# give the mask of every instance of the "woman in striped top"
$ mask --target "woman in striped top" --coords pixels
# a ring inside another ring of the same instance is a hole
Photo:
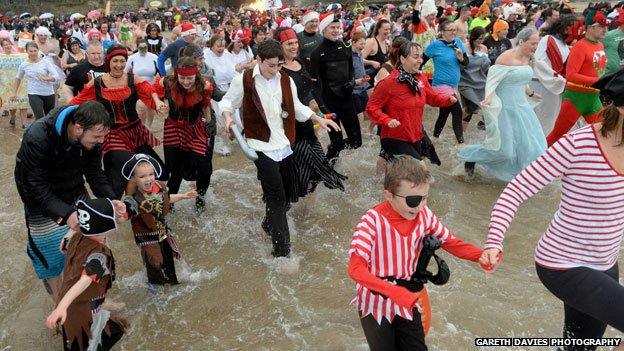
[[[441,242],[441,247],[456,257],[477,262],[483,250],[454,237],[426,205],[429,188],[430,173],[414,157],[403,155],[388,164],[384,184],[385,201],[372,208],[362,217],[355,230],[349,252],[350,258],[348,270],[349,276],[356,281],[356,296],[353,301],[357,306],[366,338],[371,350],[426,350],[425,338],[430,322],[430,313],[429,302],[426,287],[415,292],[397,284],[397,280],[410,280],[416,269],[423,245],[423,237],[431,235]]]
[[[624,226],[624,131],[622,125],[624,118],[624,95],[621,90],[624,74],[618,72],[616,81],[610,75],[595,84],[607,95],[614,101],[601,112],[604,122],[582,128],[561,138],[510,182],[497,201],[492,211],[489,233],[480,262],[498,264],[496,257],[501,251],[503,238],[520,204],[532,196],[557,177],[562,176],[562,190],[559,208],[546,231],[539,240],[535,253],[536,269],[541,282],[556,296],[563,301],[565,310],[564,337],[573,338],[601,338],[608,324],[624,332],[624,287],[618,283],[618,257]]]

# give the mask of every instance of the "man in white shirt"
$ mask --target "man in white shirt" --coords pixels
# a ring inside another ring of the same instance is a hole
[[[244,135],[249,147],[257,152],[258,158],[255,163],[263,191],[263,198],[266,203],[265,217],[261,226],[272,238],[274,257],[287,257],[290,252],[290,238],[286,215],[288,204],[289,192],[292,187],[294,177],[291,146],[295,141],[295,121],[304,122],[310,118],[324,129],[341,130],[332,120],[320,118],[308,107],[304,105],[298,100],[296,87],[292,79],[284,73],[279,73],[284,59],[281,44],[274,40],[270,39],[261,43],[258,48],[258,64],[252,69],[247,70],[233,79],[229,89],[219,104],[220,109],[225,120],[228,133],[234,122],[232,112],[243,106]]]

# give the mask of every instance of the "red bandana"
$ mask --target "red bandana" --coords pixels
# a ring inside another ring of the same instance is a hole
[[[194,76],[198,73],[198,69],[195,65],[195,67],[180,67],[175,69],[175,71],[178,75],[185,76]]]

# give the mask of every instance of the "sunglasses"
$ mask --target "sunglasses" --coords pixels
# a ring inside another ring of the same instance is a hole
[[[427,196],[417,195],[404,196],[396,194],[393,193],[394,196],[400,197],[405,199],[407,206],[411,208],[415,208],[419,206],[422,201]]]

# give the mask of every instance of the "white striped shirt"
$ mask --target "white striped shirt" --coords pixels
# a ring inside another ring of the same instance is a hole
[[[592,126],[587,126],[565,136],[558,141],[510,182],[497,201],[492,211],[489,232],[485,247],[502,249],[503,238],[520,204],[532,196],[557,177],[562,176],[561,203],[548,228],[539,241],[535,251],[535,260],[539,265],[552,269],[566,269],[582,266],[604,271],[610,268],[617,262],[620,244],[624,230],[624,174],[619,174],[605,158]]]
[[[415,221],[416,225],[410,235],[401,235],[380,212],[376,211],[377,206],[366,212],[358,224],[353,235],[349,255],[356,254],[363,258],[367,263],[372,274],[378,277],[393,277],[397,279],[410,279],[416,268],[418,259],[422,244],[422,240],[425,235],[432,235],[443,243],[454,237],[426,205],[419,213]],[[362,312],[362,317],[371,314],[380,325],[384,317],[391,323],[396,315],[409,320],[413,319],[412,311],[397,304],[389,298],[385,298],[378,294],[374,294],[362,285],[356,284],[356,296],[351,303],[356,303],[358,310]]]

